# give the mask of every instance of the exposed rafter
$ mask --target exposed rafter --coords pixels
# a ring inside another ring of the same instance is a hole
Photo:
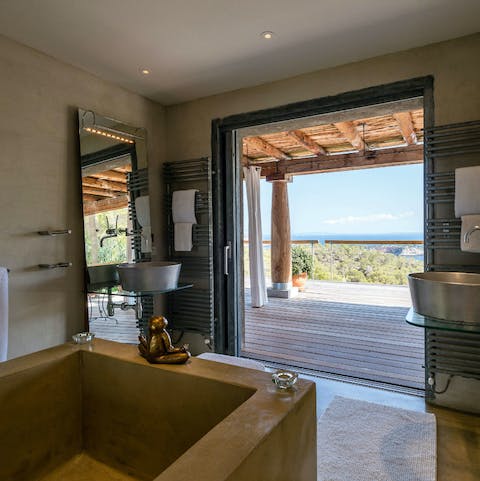
[[[393,116],[397,122],[400,129],[402,135],[407,145],[415,145],[417,142],[417,138],[412,121],[412,117],[410,112],[406,111],[407,112],[402,112],[394,113]]]
[[[121,192],[127,192],[127,188],[126,183],[108,181],[104,179],[100,179],[89,177],[84,177],[82,180],[82,185],[87,187],[91,187]]]
[[[399,148],[377,151],[375,156],[365,156],[363,152],[359,153],[323,156],[319,156],[312,158],[295,159],[287,161],[271,162],[268,164],[262,164],[262,176],[267,178],[267,180],[276,180],[286,178],[292,175],[312,174],[316,173],[363,169],[368,168],[423,163],[423,146],[411,146],[409,147]]]
[[[361,137],[354,123],[350,121],[342,122],[334,123],[334,125],[342,134],[353,147],[357,150],[361,151],[365,149],[365,142]]]
[[[111,191],[108,190],[91,187],[83,186],[82,191],[84,194],[88,194],[103,197],[108,197],[113,198],[118,196],[118,193]]]
[[[323,147],[317,143],[309,136],[301,130],[293,130],[287,132],[287,135],[294,139],[299,144],[311,152],[317,155],[327,155],[327,151]]]
[[[105,199],[100,200],[91,202],[85,202],[83,206],[84,215],[90,215],[108,211],[120,209],[128,206],[128,195],[124,195],[116,197]]]
[[[274,158],[278,160],[287,160],[291,159],[291,156],[259,137],[247,137],[243,139],[247,146],[257,149],[261,151],[267,155]]]
[[[105,171],[97,173],[93,173],[88,175],[90,177],[120,182],[125,182],[126,180],[126,175],[123,173],[118,172],[111,170],[107,171]]]

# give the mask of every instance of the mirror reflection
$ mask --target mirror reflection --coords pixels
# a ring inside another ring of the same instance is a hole
[[[79,132],[85,255],[87,270],[87,285],[90,329],[101,337],[126,342],[136,342],[138,334],[136,320],[141,317],[141,305],[136,298],[120,291],[117,264],[130,263],[144,258],[151,250],[151,239],[148,196],[142,196],[142,192],[132,179],[136,179],[135,174],[147,167],[146,150],[146,133],[144,129],[130,126],[124,123],[98,114],[92,111],[79,109]]]

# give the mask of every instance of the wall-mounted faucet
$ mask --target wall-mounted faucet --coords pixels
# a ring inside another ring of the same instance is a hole
[[[470,238],[474,231],[480,231],[480,227],[479,225],[475,225],[469,229],[464,235],[464,243],[466,244],[470,242]]]
[[[128,229],[126,228],[118,228],[118,221],[119,217],[117,214],[116,219],[115,226],[114,228],[110,227],[109,222],[108,215],[106,218],[107,224],[107,228],[105,232],[106,235],[102,236],[100,240],[100,246],[102,249],[103,245],[103,244],[106,239],[116,237],[120,234],[130,235],[128,233]]]

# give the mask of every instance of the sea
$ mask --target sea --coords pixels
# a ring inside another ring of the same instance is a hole
[[[311,232],[309,233],[291,234],[291,240],[316,240],[323,245],[328,240],[358,240],[369,241],[373,240],[386,241],[392,240],[411,241],[423,241],[423,232],[398,232],[378,233],[374,234],[370,233],[358,233],[354,234],[334,233]],[[412,255],[402,254],[403,256],[417,260],[423,261],[423,253],[417,252],[422,250],[422,246],[416,246],[416,252]],[[264,240],[270,240],[270,235],[268,234],[263,236]]]

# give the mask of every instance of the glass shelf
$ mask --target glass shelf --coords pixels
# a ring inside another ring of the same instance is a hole
[[[138,298],[147,296],[151,296],[160,294],[164,294],[186,289],[193,287],[193,284],[182,284],[177,286],[177,288],[165,290],[151,291],[135,291],[137,292],[122,291],[121,286],[109,287],[111,288],[104,287],[96,289],[87,289],[87,294],[99,294],[106,295],[119,296],[131,298]],[[113,289],[119,289],[114,291]]]
[[[406,317],[406,322],[411,325],[427,329],[432,329],[456,332],[460,332],[476,334],[480,334],[480,322],[478,323],[455,321],[450,321],[424,316],[414,311],[411,307]]]

